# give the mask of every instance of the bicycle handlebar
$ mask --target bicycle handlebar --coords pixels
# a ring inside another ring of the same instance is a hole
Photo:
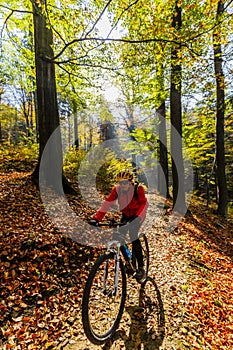
[[[115,227],[120,227],[126,225],[126,223],[114,222],[115,223],[109,222],[111,223],[97,223],[97,225],[95,226],[93,224],[93,227],[97,227],[97,228],[100,227],[110,227],[108,228]]]

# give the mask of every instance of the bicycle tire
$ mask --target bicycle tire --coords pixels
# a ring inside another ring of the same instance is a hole
[[[123,263],[120,259],[119,274],[119,281],[120,287],[119,292],[119,296],[108,295],[104,294],[100,287],[101,281],[97,278],[103,278],[103,265],[106,263],[107,259],[112,270],[108,272],[108,280],[112,283],[109,273],[114,274],[115,258],[116,254],[112,253],[104,253],[96,262],[91,270],[86,283],[83,295],[82,306],[82,319],[84,331],[87,337],[93,344],[100,345],[106,343],[106,341],[112,338],[119,325],[124,308],[126,297],[126,275]],[[119,299],[118,304],[119,302],[118,308],[116,311],[116,315],[110,323],[109,329],[105,329],[105,324],[102,331],[101,325],[98,326],[98,322],[102,320],[106,323],[108,319],[113,317],[111,309],[113,302],[113,311],[114,309],[114,301],[113,299],[108,307],[108,300],[111,302],[111,298]],[[97,294],[92,297],[92,291],[97,293]],[[94,314],[96,311],[96,321],[95,323]],[[96,302],[96,307],[92,305],[92,300],[94,305]],[[108,318],[106,315],[108,312]],[[104,316],[106,320],[105,322]]]

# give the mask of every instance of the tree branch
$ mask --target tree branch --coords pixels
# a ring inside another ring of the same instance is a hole
[[[33,11],[23,10],[13,9],[9,7],[4,5],[0,5],[0,7],[1,7],[10,11],[13,13],[15,12],[20,13],[34,14],[33,13]]]
[[[103,15],[107,8],[113,0],[109,0],[105,6],[104,7],[104,8],[97,19],[94,23],[91,29],[86,33],[85,37],[87,37],[94,29],[99,21]]]
[[[139,0],[134,1],[136,2],[131,3],[128,7],[124,9],[118,18],[115,24],[114,25],[111,29],[108,35],[107,34],[107,38],[109,37],[112,32],[116,27],[124,13],[129,10],[129,8],[135,5]]]
[[[80,63],[72,62],[72,60],[68,60],[70,61],[64,61],[58,62],[54,61],[55,64],[59,65],[60,68],[63,64],[69,63],[74,64],[77,66],[87,67],[94,68],[100,68],[106,70],[112,71],[116,73],[117,75],[121,75],[121,76],[125,77],[125,75],[123,75],[118,72],[117,72],[115,68],[108,67],[100,65],[91,64],[87,63]]]
[[[85,37],[83,38],[75,39],[65,45],[61,51],[53,58],[55,60],[62,55],[67,48],[75,44],[76,43],[87,41],[106,42],[121,42],[135,44],[145,43],[154,42],[165,42],[169,43],[180,44],[180,42],[174,40],[162,39],[158,39],[154,38],[150,39],[142,39],[142,40],[118,38],[118,39],[111,38],[107,38],[89,37],[90,38]]]
[[[94,88],[99,87],[94,84],[93,83],[93,82],[86,77],[80,74],[76,74],[72,72],[71,72],[63,66],[61,66],[58,64],[59,67],[68,74],[69,78],[69,82],[65,85],[68,85],[69,83],[70,81],[71,83],[71,79],[70,77],[72,76],[83,79],[84,80],[86,80],[89,86],[94,87],[96,87]]]

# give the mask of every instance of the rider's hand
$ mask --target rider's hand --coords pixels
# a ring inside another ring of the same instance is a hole
[[[93,219],[89,221],[89,224],[92,226],[96,226],[94,227],[98,226],[98,222],[99,224],[98,220],[94,219]]]

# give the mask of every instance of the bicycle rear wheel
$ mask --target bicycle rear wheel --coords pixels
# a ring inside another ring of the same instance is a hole
[[[97,260],[89,274],[84,291],[82,305],[82,320],[85,333],[88,339],[94,344],[98,345],[103,344],[114,335],[115,332],[118,327],[124,308],[126,296],[126,276],[123,264],[121,260],[120,261],[118,276],[118,291],[116,296],[114,296],[114,286],[116,263],[115,258],[117,254],[111,253],[102,256]]]

